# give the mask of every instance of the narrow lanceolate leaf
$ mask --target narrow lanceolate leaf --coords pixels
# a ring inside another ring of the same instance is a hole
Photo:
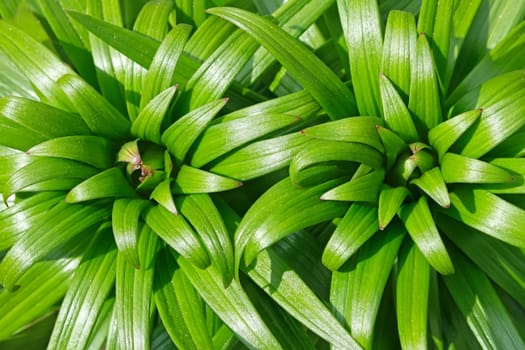
[[[338,224],[336,229],[330,238],[324,250],[322,258],[323,264],[333,271],[339,269],[372,235],[378,231],[379,227],[377,219],[377,207],[364,205],[357,203],[353,203],[343,218]]]
[[[403,152],[408,150],[409,148],[407,143],[395,133],[391,131],[387,128],[381,126],[377,126],[376,128],[383,146],[384,152],[386,156],[386,169],[390,169],[396,162],[398,158]]]
[[[0,21],[0,48],[28,79],[39,96],[42,96],[43,101],[56,107],[67,110],[71,110],[71,105],[66,95],[61,90],[57,84],[58,79],[65,74],[72,74],[73,72],[69,67],[40,43],[21,30],[5,21]]]
[[[171,179],[167,178],[155,187],[149,198],[154,200],[165,208],[169,211],[175,215],[177,215],[178,211],[174,201],[173,195],[171,191]]]
[[[252,36],[269,51],[322,106],[332,118],[342,117],[355,114],[355,100],[351,92],[327,66],[301,43],[276,25],[268,20],[246,11],[234,8],[217,8],[207,10],[212,14],[224,18],[242,29]]]
[[[384,170],[376,170],[365,175],[355,178],[348,182],[338,186],[322,194],[320,198],[322,200],[349,201],[359,201],[375,203],[378,201],[378,195],[384,181],[385,174]]]
[[[525,239],[522,228],[525,227],[525,210],[514,205],[487,191],[480,189],[471,189],[460,188],[450,193],[452,206],[447,210],[444,213],[480,231],[504,242],[518,247],[525,248]]]
[[[100,198],[123,197],[135,197],[136,195],[135,191],[131,186],[125,177],[121,169],[115,167],[104,171],[87,179],[76,186],[66,195],[66,202],[71,203],[81,202]]]
[[[427,349],[427,325],[429,294],[430,274],[430,266],[415,244],[407,241],[408,245],[404,246],[400,254],[398,271],[396,285],[396,302],[397,320],[400,342],[403,348],[410,349]]]
[[[382,47],[382,37],[378,5],[376,1],[366,0],[359,0],[343,1],[339,0],[337,3],[343,31],[347,46],[350,59],[350,65],[353,87],[355,92],[357,104],[360,114],[365,115],[374,115],[379,116],[381,111],[378,81],[378,77],[380,70]]]
[[[430,211],[426,197],[422,196],[417,202],[404,205],[398,214],[400,218],[404,223],[405,227],[415,243],[430,265],[437,271],[442,274],[449,274],[454,273],[454,267],[451,261],[446,248],[441,238]]]
[[[385,124],[393,131],[394,131],[406,142],[413,142],[418,140],[419,138],[418,132],[410,114],[410,113],[403,100],[392,83],[386,75],[382,74],[379,77],[379,84],[383,109],[383,115],[385,120]]]
[[[129,136],[129,121],[104,98],[89,85],[80,78],[73,75],[65,75],[58,82],[63,91],[68,97],[75,108],[92,131],[96,134],[114,139],[121,139]]]
[[[478,120],[482,113],[482,109],[475,109],[477,110],[468,111],[460,114],[450,119],[439,124],[435,127],[429,130],[428,136],[429,142],[437,152],[440,159],[448,150],[460,137],[466,130],[471,127],[476,120]]]
[[[450,200],[447,187],[444,180],[440,170],[438,167],[432,169],[423,173],[420,177],[413,180],[409,183],[415,184],[417,186],[433,199],[437,203],[444,208],[448,208],[450,205]]]
[[[454,275],[446,276],[444,278],[445,285],[450,292],[456,304],[463,315],[466,319],[469,326],[482,348],[488,349],[495,348],[500,348],[519,349],[525,347],[525,343],[513,323],[509,314],[488,278],[476,267],[459,253],[453,255],[458,268]]]
[[[176,82],[173,81],[175,69],[191,31],[191,26],[184,24],[179,24],[170,31],[162,41],[152,61],[149,69],[143,79],[143,88],[141,92],[140,110],[155,96]]]
[[[204,245],[208,252],[212,265],[214,265],[222,277],[224,285],[228,285],[234,277],[234,263],[233,246],[227,229],[222,218],[210,197],[204,194],[192,195],[182,197],[178,203],[181,212],[195,229],[198,233]]]
[[[401,225],[391,225],[386,230],[375,235],[366,242],[348,264],[338,271],[333,271],[330,292],[330,302],[340,322],[348,324],[352,335],[364,349],[371,349],[374,336],[374,326],[387,280],[391,273],[392,267],[398,251],[405,236],[405,231]]]
[[[258,349],[283,349],[263,321],[239,283],[235,279],[230,283],[228,287],[224,287],[220,275],[211,267],[205,270],[197,269],[190,263],[182,258],[178,258],[178,262],[184,273],[204,300],[225,323],[228,327],[234,331],[241,341],[250,347]]]
[[[437,218],[436,222],[440,229],[446,234],[448,238],[458,246],[463,252],[467,256],[496,283],[515,299],[520,304],[525,307],[525,271],[523,268],[523,262],[525,258],[525,252],[480,232],[446,216],[440,214]]]
[[[163,267],[157,269],[155,273],[154,290],[154,296],[155,304],[162,322],[172,341],[178,348],[198,350],[196,349],[211,349],[211,338],[206,327],[202,302],[195,290],[191,285],[176,263],[173,256],[167,249],[162,249],[157,258],[157,265]]]
[[[121,198],[123,199],[118,199],[113,203],[112,216],[112,221],[113,235],[119,251],[126,260],[126,261],[137,269],[141,267],[138,254],[138,240],[140,227],[139,220],[141,213],[148,205],[148,201],[137,199],[133,199]]]
[[[161,92],[148,102],[139,113],[131,126],[131,133],[136,137],[156,143],[160,143],[161,137],[161,128],[173,98],[177,90],[176,87],[170,87]]]
[[[12,290],[19,279],[33,264],[39,261],[55,249],[77,235],[91,228],[109,216],[109,209],[92,205],[71,205],[63,202],[51,209],[42,219],[39,225],[33,227],[24,234],[7,253],[0,265],[0,276],[2,285],[9,290]]]
[[[114,145],[106,139],[98,136],[64,136],[45,141],[29,149],[26,153],[32,156],[39,157],[50,157],[68,159],[84,163],[100,169],[108,169],[114,162],[113,154],[114,150]]]
[[[358,117],[346,118],[339,120],[321,124],[305,129],[301,131],[304,135],[320,139],[335,141],[353,142],[365,144],[375,148],[380,151],[384,151],[376,131],[376,126],[383,126],[383,121],[379,117],[359,116]]]
[[[223,122],[208,127],[203,133],[192,159],[192,166],[199,167],[240,146],[250,141],[300,121],[299,117],[283,114],[266,114],[268,115],[250,116]]]
[[[381,190],[379,195],[378,210],[378,222],[380,230],[384,230],[394,217],[397,213],[402,205],[406,197],[410,195],[410,191],[406,187],[402,186],[393,188],[385,185]]]
[[[104,303],[114,285],[116,260],[116,249],[109,230],[102,230],[91,244],[90,248],[85,254],[82,261],[76,271],[61,306],[60,311],[48,344],[48,348],[58,348],[81,349],[87,345],[89,337],[93,333],[95,324]]]
[[[78,115],[61,110],[42,103],[19,97],[5,97],[0,99],[0,124],[2,127],[2,144],[16,149],[25,150],[41,142],[57,137],[76,135],[88,135],[91,133],[88,127]]]
[[[206,250],[203,246],[198,235],[181,215],[175,215],[163,207],[158,206],[150,209],[145,216],[145,220],[148,226],[178,253],[200,268],[204,268],[210,264],[210,260]]]
[[[449,48],[453,33],[453,25],[452,23],[455,6],[454,0],[442,0],[437,2],[434,24],[432,33],[426,33],[431,35],[433,43],[432,47],[433,55],[436,64],[436,68],[440,78],[442,90],[443,92],[447,87],[444,83],[446,71],[448,63]]]
[[[291,315],[306,326],[309,330],[315,333],[327,341],[333,346],[348,349],[360,349],[360,347],[334,316],[318,298],[299,276],[272,247],[269,250],[262,252],[258,256],[255,264],[244,269],[250,278],[257,284]],[[276,273],[281,277],[278,282],[273,277]]]
[[[145,225],[140,234],[138,247],[139,255],[139,260],[143,263],[140,270],[129,264],[120,252],[117,254],[116,265],[116,274],[115,291],[116,297],[112,322],[114,322],[118,325],[117,332],[117,347],[128,349],[147,349],[150,345],[150,339],[152,324],[152,315],[153,279],[155,271],[155,256],[157,252],[157,247],[158,237]]]
[[[176,193],[188,194],[193,193],[206,193],[219,192],[234,189],[242,186],[242,182],[226,177],[222,176],[196,168],[185,165],[183,165],[179,170],[175,180],[174,191]]]
[[[497,166],[507,171],[512,174],[515,180],[511,183],[499,184],[495,184],[483,185],[482,188],[486,189],[493,193],[507,194],[520,194],[525,193],[525,158],[521,157],[522,158],[497,158],[492,160],[490,164]]]
[[[67,190],[71,188],[71,183],[76,184],[89,177],[97,173],[97,170],[88,165],[71,160],[66,159],[42,157],[31,158],[29,163],[18,170],[13,172],[11,176],[4,185],[6,198],[11,194],[21,191],[26,191],[31,189],[35,190],[39,184],[44,184],[49,181],[57,180],[54,190]]]
[[[181,164],[184,160],[188,151],[193,143],[209,123],[215,117],[228,101],[227,99],[221,99],[209,103],[193,110],[189,112],[180,118],[173,124],[162,134],[161,141],[168,149],[175,159],[177,163]]]
[[[382,56],[381,70],[402,93],[405,99],[409,96],[411,73],[411,62],[415,56],[416,30],[416,26],[414,16],[407,12],[394,10],[389,12],[385,32]],[[381,90],[383,90],[382,84],[383,76],[380,75],[380,80],[379,82]],[[383,101],[383,113],[388,113],[387,109]],[[382,99],[385,92],[381,91]],[[392,108],[390,104],[388,108]]]
[[[434,69],[434,64],[428,41],[424,33],[420,35],[416,42],[416,53],[412,67],[411,83],[409,103],[409,108],[416,118],[416,126],[419,130],[424,132],[438,125],[442,119],[441,105],[437,78]]]
[[[441,165],[441,173],[446,183],[505,183],[514,181],[514,176],[507,171],[495,165],[479,160],[452,153],[445,153],[442,158]]]
[[[235,258],[236,266],[240,266],[241,258],[246,248],[245,262],[248,266],[260,251],[288,235],[306,227],[343,215],[346,206],[333,201],[320,201],[319,198],[321,194],[339,182],[331,181],[307,188],[302,189],[293,184],[291,180],[287,178],[277,183],[256,201],[243,218],[235,234]]]

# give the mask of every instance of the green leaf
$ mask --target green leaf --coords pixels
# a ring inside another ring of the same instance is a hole
[[[24,151],[33,146],[41,142],[57,137],[76,135],[90,135],[90,130],[79,116],[50,106],[45,104],[19,97],[6,97],[0,99],[0,124],[2,127],[2,144],[11,147],[19,149]]]
[[[115,167],[113,167],[97,174],[87,179],[70,190],[66,197],[66,202],[73,203],[87,201],[100,198],[119,197],[135,197],[136,195],[135,191],[131,186],[120,169]]]
[[[383,122],[379,117],[358,116],[325,123],[307,128],[301,131],[304,135],[324,140],[362,143],[372,147],[379,151],[383,151],[383,148],[376,131],[377,126],[382,126]]]
[[[347,349],[360,349],[360,347],[326,307],[296,273],[272,248],[262,252],[257,257],[254,265],[244,269],[250,278],[257,284],[291,315],[306,326],[310,330],[318,335],[327,341],[332,345]],[[279,276],[277,281],[274,276]]]
[[[112,221],[113,235],[120,254],[125,258],[128,263],[132,265],[138,270],[141,266],[138,254],[138,242],[140,226],[139,225],[139,219],[141,214],[150,202],[140,199],[130,199],[124,198],[115,200],[112,210]]]
[[[341,22],[350,60],[350,68],[353,86],[355,92],[358,109],[361,115],[379,116],[381,111],[378,78],[380,70],[382,47],[382,36],[378,5],[377,1],[369,0],[358,0],[346,1],[338,0],[337,3]]]
[[[96,134],[113,139],[121,139],[129,136],[129,121],[114,107],[93,88],[80,78],[73,75],[65,75],[57,82],[62,89],[88,126]]]
[[[59,180],[55,183],[56,187],[55,190],[67,190],[71,188],[71,179],[75,185],[89,177],[97,173],[96,169],[88,165],[72,160],[56,158],[38,157],[34,157],[29,163],[13,173],[6,183],[4,194],[6,198],[11,194],[22,191],[28,191],[28,189],[36,189],[33,187],[51,180]]]
[[[326,246],[323,253],[322,260],[323,264],[333,271],[338,270],[351,256],[355,254],[358,250],[372,235],[378,231],[379,227],[377,219],[378,216],[376,207],[353,203],[337,226]]]
[[[437,2],[435,13],[434,23],[432,32],[427,32],[432,39],[432,43],[431,47],[436,66],[436,70],[439,76],[439,80],[441,81],[441,91],[446,91],[446,87],[444,83],[448,61],[449,51],[451,39],[454,33],[453,18],[455,7],[456,5],[453,0],[442,0]]]
[[[447,215],[463,223],[495,238],[514,246],[525,248],[525,240],[522,229],[525,225],[525,211],[493,194],[481,189],[476,189],[458,188],[450,193],[452,207],[443,212]]]
[[[430,277],[430,266],[427,262],[424,255],[420,252],[417,246],[409,242],[401,251],[398,264],[398,269],[396,285],[396,301],[397,321],[400,338],[401,346],[408,349],[424,349],[428,347],[427,338],[427,327]]]
[[[410,203],[403,206],[399,211],[398,215],[403,222],[408,232],[415,243],[430,265],[438,272],[445,275],[454,273],[455,270],[446,248],[441,238],[431,213],[426,197],[422,196],[416,203]]]
[[[65,136],[48,140],[32,147],[25,153],[34,157],[50,157],[67,159],[81,162],[90,165],[99,169],[107,169],[115,162],[112,154],[114,151],[114,145],[106,139],[98,136]]]
[[[209,103],[193,110],[181,117],[174,123],[162,134],[161,141],[168,149],[175,159],[177,163],[181,164],[185,159],[186,155],[190,148],[197,138],[203,131],[213,118],[215,117],[228,101],[227,99],[221,99]]]
[[[415,116],[416,127],[422,132],[426,133],[427,130],[436,126],[442,121],[441,106],[437,78],[434,69],[434,63],[428,41],[424,33],[417,38],[414,61],[412,68],[410,94],[408,108]]]
[[[128,349],[145,349],[149,348],[152,323],[153,304],[152,303],[153,291],[152,289],[155,270],[155,256],[157,252],[157,247],[158,237],[151,231],[149,227],[144,226],[140,234],[138,245],[139,260],[143,263],[140,270],[129,264],[120,252],[117,253],[116,266],[116,273],[115,292],[116,296],[112,322],[118,325],[117,332],[117,347]]]
[[[171,187],[170,185],[171,181],[170,177],[157,185],[150,195],[150,199],[153,199],[173,214],[178,216],[178,211],[174,201],[172,192],[171,191]]]
[[[205,248],[204,248],[200,238],[182,215],[175,215],[160,205],[150,209],[145,216],[145,220],[148,226],[179,254],[185,257],[194,264],[200,268],[206,268],[210,263],[210,259]]]
[[[252,36],[266,48],[304,87],[323,107],[332,118],[342,117],[355,114],[356,110],[354,97],[348,89],[327,66],[302,44],[276,25],[268,20],[246,11],[235,8],[216,8],[207,10],[210,14],[219,16],[233,23]]]
[[[482,109],[476,109],[459,114],[446,121],[442,122],[435,127],[429,130],[428,136],[429,142],[437,152],[440,159],[448,150],[461,136],[468,129],[478,120],[482,113]]]
[[[423,173],[420,177],[410,181],[410,183],[416,185],[422,190],[431,198],[442,207],[447,208],[450,206],[450,200],[447,188],[441,172],[439,168],[435,167],[430,170]]]
[[[205,270],[196,269],[193,265],[182,258],[178,258],[178,262],[184,273],[205,301],[222,320],[226,323],[228,327],[234,331],[241,341],[249,347],[261,349],[265,348],[270,349],[282,349],[281,345],[279,344],[261,318],[238,282],[234,279],[228,287],[224,287],[221,277],[212,267]]]
[[[234,276],[234,259],[233,248],[229,233],[218,210],[209,196],[205,194],[191,195],[183,197],[177,203],[181,212],[195,229],[198,233],[209,255],[212,265],[214,265],[222,277],[225,286],[230,283]]]
[[[61,305],[59,314],[49,341],[48,348],[83,348],[88,345],[88,340],[94,329],[96,321],[105,301],[112,289],[115,281],[116,250],[109,230],[105,229],[99,232],[86,252],[79,266],[75,271],[67,292]]]
[[[452,153],[445,153],[442,158],[441,163],[441,171],[443,178],[446,183],[499,183],[514,182],[514,176],[505,170],[495,165],[475,159]]]
[[[226,121],[212,125],[204,130],[192,158],[192,165],[198,167],[202,166],[236,148],[272,132],[294,124],[302,120],[298,117],[284,114],[269,114],[252,116]]]
[[[389,224],[399,210],[403,203],[406,198],[410,195],[410,191],[405,187],[403,186],[391,188],[390,186],[384,185],[380,192],[379,196],[378,207],[378,222],[380,230],[384,230]]]
[[[394,165],[399,157],[403,152],[408,150],[408,145],[395,133],[384,127],[378,126],[376,128],[380,138],[384,151],[386,154],[386,169],[391,169]]]
[[[383,109],[383,114],[386,125],[406,142],[413,142],[418,140],[419,138],[418,132],[409,111],[401,97],[392,83],[386,75],[380,73],[379,80],[379,84]]]
[[[24,273],[37,262],[43,259],[52,251],[72,238],[91,229],[109,216],[109,210],[103,207],[99,207],[95,205],[73,205],[62,202],[48,211],[42,218],[38,225],[31,228],[21,236],[5,256],[0,264],[0,274],[1,282],[6,289],[13,290],[16,284]]]
[[[458,268],[455,274],[444,277],[444,281],[454,300],[480,345],[484,348],[513,348],[517,349],[525,347],[525,344],[519,333],[515,327],[508,313],[497,294],[488,278],[459,253],[454,253],[454,260]]]
[[[405,232],[401,225],[391,225],[386,230],[373,236],[362,246],[354,257],[339,271],[333,271],[330,292],[330,302],[335,313],[341,322],[347,324],[350,329],[352,335],[364,349],[371,349],[374,333],[374,326],[384,291],[400,246],[405,236]]]
[[[174,191],[176,193],[188,194],[220,192],[237,188],[243,185],[242,182],[226,177],[221,176],[207,171],[185,165],[183,165],[179,170],[175,180]]]
[[[409,96],[411,73],[411,63],[415,56],[416,34],[416,26],[414,16],[409,13],[395,10],[391,10],[388,14],[385,31],[381,67],[382,75],[380,74],[379,84],[382,98],[384,99],[383,85],[394,85],[398,88],[405,98]],[[383,111],[384,115],[389,112],[388,109],[393,108],[391,104],[387,109],[383,100]],[[388,76],[393,84],[387,84],[391,82],[384,76]],[[406,132],[408,130],[399,130]]]
[[[142,109],[132,123],[131,128],[131,133],[136,137],[156,143],[160,143],[161,137],[161,131],[162,125],[178,87],[170,87],[161,92],[148,102]]]
[[[178,62],[191,31],[191,26],[184,24],[179,24],[170,31],[163,40],[155,54],[147,72],[144,76],[143,87],[141,92],[140,109],[142,109],[148,102],[162,91],[168,88],[174,83],[173,79]]]
[[[359,201],[377,203],[380,190],[384,181],[385,171],[381,169],[382,170],[375,170],[365,175],[357,177],[322,194],[320,198],[322,200],[347,201]]]

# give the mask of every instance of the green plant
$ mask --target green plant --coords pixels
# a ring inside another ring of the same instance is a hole
[[[442,0],[406,1],[346,0],[236,1],[28,0],[22,3],[4,0],[0,4],[0,160],[3,165],[0,188],[7,207],[0,212],[0,343],[3,348],[233,349],[237,348],[300,349],[483,348],[516,349],[525,348],[525,204],[524,200],[525,50],[525,1]]]

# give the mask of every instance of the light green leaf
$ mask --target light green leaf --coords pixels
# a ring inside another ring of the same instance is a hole
[[[463,315],[465,317],[470,328],[482,348],[487,349],[504,347],[502,348],[517,349],[525,347],[525,344],[519,333],[512,322],[508,312],[505,308],[488,278],[459,253],[454,253],[454,260],[458,268],[455,274],[444,277],[444,281],[447,288],[450,292],[456,304]]]
[[[443,212],[447,215],[463,223],[495,238],[514,246],[525,248],[525,239],[522,228],[525,227],[525,210],[510,203],[493,194],[481,189],[474,189],[458,188],[450,193],[452,207]]]
[[[379,117],[358,116],[325,123],[307,128],[301,131],[304,135],[324,140],[362,143],[371,146],[379,151],[383,151],[383,148],[376,131],[377,126],[382,126],[383,122]]]
[[[428,136],[429,142],[437,152],[440,159],[455,142],[459,139],[461,135],[473,125],[473,123],[477,121],[481,115],[483,109],[476,109],[459,114],[446,121],[442,122],[428,132]]]
[[[368,349],[372,348],[372,341],[374,337],[374,326],[384,291],[400,246],[405,236],[405,231],[401,225],[390,225],[386,230],[373,236],[362,246],[354,257],[339,271],[333,271],[330,293],[330,302],[335,313],[341,322],[347,324],[353,336],[363,348]]]
[[[338,224],[335,231],[330,238],[324,250],[322,258],[323,264],[333,271],[338,270],[372,235],[378,231],[379,227],[377,219],[378,216],[376,207],[364,205],[357,203],[353,203],[342,219]]]
[[[184,273],[205,301],[213,310],[225,323],[229,328],[233,330],[242,342],[249,347],[260,349],[273,349],[277,350],[282,348],[263,321],[251,302],[237,281],[233,280],[228,287],[224,287],[220,275],[211,267],[205,270],[196,269],[191,263],[179,257],[178,262]]]
[[[416,42],[416,47],[414,61],[412,68],[410,94],[408,107],[415,117],[416,126],[420,132],[426,133],[427,130],[432,128],[439,124],[442,120],[441,107],[437,78],[434,69],[434,63],[428,41],[424,33],[421,33]]]
[[[380,190],[384,181],[385,171],[381,169],[379,170],[375,170],[365,175],[357,177],[322,194],[320,198],[322,200],[347,201],[359,201],[377,203]]]
[[[479,160],[452,153],[445,153],[442,158],[440,167],[443,178],[446,183],[499,183],[514,182],[514,176],[505,170],[495,165]]]
[[[330,69],[302,44],[272,22],[246,11],[234,8],[215,8],[208,10],[208,13],[227,19],[251,35],[267,49],[304,87],[323,107],[332,118],[342,117],[355,114],[355,99],[351,93]]]
[[[396,301],[397,321],[401,347],[408,349],[425,349],[428,347],[427,338],[427,328],[430,276],[430,266],[427,262],[425,257],[413,243],[407,241],[408,244],[403,247],[400,253],[396,285]]]
[[[408,232],[415,243],[430,265],[438,272],[445,275],[454,273],[455,270],[446,248],[441,238],[428,205],[426,197],[422,196],[417,202],[404,205],[400,210],[398,215],[403,222]]]
[[[66,136],[51,139],[34,146],[25,152],[32,157],[50,157],[67,159],[81,162],[90,165],[99,169],[108,169],[114,162],[113,154],[115,146],[106,139],[98,136]]]
[[[179,254],[185,257],[191,262],[200,268],[205,268],[210,264],[210,260],[206,250],[201,242],[200,238],[182,215],[175,215],[160,205],[150,209],[145,215],[145,220],[148,226]]]
[[[386,169],[391,169],[394,165],[399,157],[403,152],[408,150],[408,145],[397,134],[393,132],[388,129],[381,126],[377,126],[376,128],[383,146],[384,152],[386,156]]]
[[[410,196],[410,192],[406,187],[402,186],[392,188],[391,186],[384,185],[380,192],[379,196],[378,207],[378,222],[380,230],[384,230],[389,224],[399,210],[407,196]]]
[[[109,230],[103,229],[91,243],[73,277],[60,308],[60,311],[48,344],[48,348],[84,348],[88,343],[89,337],[93,332],[96,321],[105,301],[114,285],[116,260],[116,250]]]
[[[163,122],[165,119],[170,106],[178,87],[170,87],[161,92],[148,102],[142,109],[132,123],[131,128],[131,133],[135,136],[141,139],[151,141],[155,143],[160,143],[161,137],[161,130]]]
[[[226,177],[221,176],[207,171],[185,165],[183,165],[179,170],[175,179],[174,192],[185,194],[206,193],[219,192],[237,188],[243,185],[242,182]]]
[[[138,270],[141,266],[141,262],[139,261],[138,248],[139,232],[140,228],[139,223],[139,218],[144,209],[148,206],[149,202],[141,199],[133,199],[121,198],[123,199],[118,199],[113,203],[112,214],[112,226],[114,239],[120,254],[125,258],[128,263],[132,265]]]
[[[441,92],[446,91],[447,87],[445,84],[445,78],[448,61],[450,43],[454,30],[452,22],[455,8],[456,5],[454,0],[438,0],[436,7],[433,28],[432,32],[426,32],[432,39],[432,43],[431,47],[436,66],[436,70],[438,73],[441,84]]]
[[[415,56],[416,34],[416,26],[414,16],[410,13],[394,10],[388,12],[388,17],[385,30],[381,67],[382,75],[380,74],[379,82],[381,90],[381,95],[384,100],[383,84],[395,86],[398,87],[404,98],[409,96],[411,73],[411,63]],[[383,101],[383,111],[384,115],[389,112],[388,109],[392,108],[392,104],[387,108]],[[388,84],[389,82],[385,76],[388,76],[393,84]],[[402,131],[407,132],[407,130]]]
[[[70,190],[66,197],[66,202],[71,203],[81,202],[100,198],[119,197],[136,197],[136,192],[131,186],[121,170],[118,168],[114,167],[95,175],[87,179]]]
[[[167,177],[167,179],[158,184],[152,192],[149,199],[153,199],[173,214],[178,216],[178,211],[174,201],[172,192],[171,191],[171,179]]]
[[[210,122],[224,106],[228,100],[226,99],[221,99],[209,103],[193,110],[181,117],[174,123],[162,134],[161,141],[168,149],[175,159],[178,164],[182,164],[185,159],[187,153],[194,142]]]
[[[229,233],[222,218],[210,197],[204,193],[197,195],[191,195],[183,197],[177,203],[181,212],[198,233],[209,255],[211,262],[222,277],[225,287],[230,283],[234,276],[234,261],[233,248]]]
[[[447,208],[450,206],[450,200],[447,188],[441,172],[439,168],[436,167],[423,173],[420,177],[410,181],[410,183],[416,185],[422,190],[431,198],[442,207]]]
[[[204,130],[192,158],[192,165],[198,167],[206,164],[220,156],[225,154],[233,149],[272,132],[294,124],[302,120],[298,117],[284,114],[267,114],[265,115],[250,116],[226,121],[212,125]]]

